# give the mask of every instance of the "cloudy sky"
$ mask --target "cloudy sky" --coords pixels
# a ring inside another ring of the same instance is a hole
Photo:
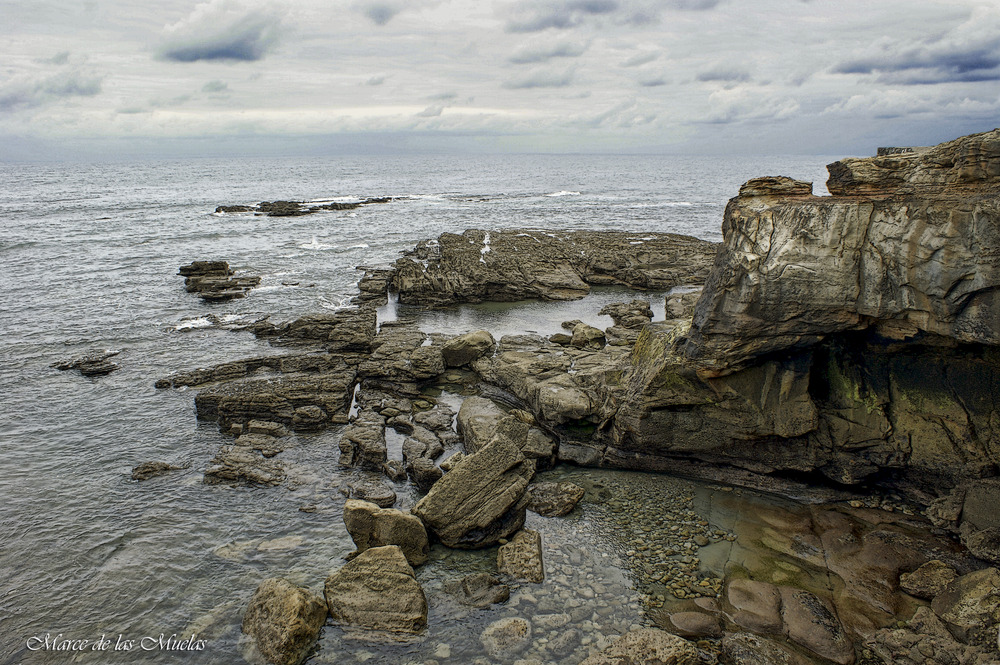
[[[211,154],[248,146],[274,151],[351,150],[661,151],[665,152],[867,154],[877,145],[925,145],[1000,126],[1000,0],[207,0],[0,0],[0,158],[81,150]]]

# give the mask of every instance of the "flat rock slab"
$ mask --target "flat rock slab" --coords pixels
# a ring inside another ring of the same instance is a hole
[[[499,548],[497,556],[497,566],[500,573],[508,575],[518,580],[540,583],[544,581],[544,569],[541,544],[541,535],[536,531],[528,529],[523,529],[516,534],[512,540]]]
[[[905,573],[900,576],[900,588],[907,593],[916,597],[930,600],[940,593],[949,584],[956,579],[958,575],[954,568],[938,560],[931,560],[911,573]]]
[[[532,635],[532,625],[528,620],[518,617],[501,619],[489,625],[480,635],[480,640],[487,654],[492,658],[505,661],[510,659],[530,646]]]
[[[343,624],[372,630],[411,634],[419,633],[426,625],[428,608],[425,595],[401,549],[395,545],[368,549],[326,579],[325,596],[333,621]]]
[[[242,632],[253,638],[257,651],[272,665],[296,665],[305,659],[317,639],[327,616],[327,606],[323,600],[306,589],[297,586],[282,578],[271,578],[262,582],[251,598],[242,622]]]

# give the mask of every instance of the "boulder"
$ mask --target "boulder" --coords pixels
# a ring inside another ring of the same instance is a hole
[[[428,609],[425,595],[401,549],[395,545],[367,549],[327,578],[325,585],[325,595],[331,619],[339,624],[372,630],[408,634],[418,633],[426,626]]]
[[[584,495],[586,490],[571,482],[545,482],[535,483],[529,486],[530,503],[528,509],[540,515],[548,517],[563,516],[571,512]]]
[[[341,436],[339,445],[340,451],[339,465],[350,467],[358,467],[371,470],[379,470],[387,460],[387,451],[384,422],[380,416],[368,412],[368,414],[361,414],[355,422],[345,428]]]
[[[963,665],[994,665],[998,662],[994,645],[987,645],[984,649],[964,644],[954,639],[945,625],[928,607],[920,607],[903,627],[884,628],[869,636],[864,643],[865,648],[886,665],[925,665],[929,663],[959,663]]]
[[[289,345],[313,344],[321,346],[330,352],[370,352],[376,332],[376,311],[371,305],[352,309],[308,314],[292,321],[274,325],[263,322],[251,328],[256,336],[268,339],[274,344]]]
[[[420,457],[413,461],[409,468],[409,472],[418,488],[421,492],[428,492],[437,481],[442,478],[443,472],[432,460],[425,457]]]
[[[357,480],[347,484],[346,488],[340,490],[350,499],[355,499],[372,503],[381,508],[391,508],[395,503],[397,499],[396,492],[383,482],[371,480]]]
[[[484,397],[472,396],[464,399],[457,416],[457,431],[463,438],[466,452],[471,454],[476,452],[484,446],[492,437],[496,429],[497,423],[507,415],[495,402]]]
[[[930,600],[940,593],[946,586],[956,579],[958,575],[954,568],[938,560],[932,560],[921,566],[911,573],[905,573],[900,576],[900,588],[907,593],[919,598]]]
[[[266,661],[274,665],[297,665],[306,658],[316,641],[327,616],[327,607],[323,600],[306,589],[296,586],[282,578],[270,578],[261,583],[253,595],[242,620],[242,631],[253,639],[257,650]]]
[[[934,612],[947,626],[951,634],[964,643],[982,647],[995,646],[1000,622],[1000,571],[996,568],[987,568],[958,577],[946,586],[933,600],[931,606]]]
[[[511,660],[530,646],[532,635],[532,627],[530,622],[520,617],[509,617],[493,622],[483,630],[480,636],[480,640],[487,654],[492,658],[503,661]]]
[[[455,414],[448,406],[439,404],[429,411],[425,411],[415,414],[413,418],[413,422],[430,430],[437,432],[450,431],[455,418]]]
[[[637,299],[627,303],[613,303],[605,306],[599,311],[599,315],[606,315],[612,318],[616,327],[631,329],[639,329],[652,320],[653,314],[648,300]]]
[[[523,525],[527,500],[525,496],[528,483],[534,472],[535,462],[527,459],[515,444],[503,436],[495,436],[482,450],[466,457],[438,481],[412,510],[447,547],[468,548],[487,547],[517,531]]]
[[[544,582],[544,569],[541,544],[541,536],[536,530],[524,529],[515,534],[510,541],[499,548],[497,556],[497,567],[499,572],[518,580],[539,583]]]
[[[676,319],[689,319],[693,316],[696,305],[701,295],[703,289],[699,288],[695,290],[687,290],[671,292],[665,298],[665,317],[667,320]]]
[[[446,367],[458,367],[466,365],[488,353],[492,353],[496,345],[495,338],[487,331],[482,330],[461,335],[450,340],[443,345],[441,351]]]
[[[358,374],[366,378],[389,381],[395,383],[418,382],[437,377],[445,371],[445,365],[439,345],[432,343],[426,344],[429,340],[428,336],[413,325],[407,323],[393,322],[383,324],[378,334],[372,343],[373,351],[370,357],[358,366]]]
[[[580,665],[621,665],[625,663],[655,663],[659,665],[694,665],[699,662],[697,648],[691,643],[679,637],[658,629],[644,628],[631,631],[616,640],[604,650],[585,659]]]
[[[781,586],[781,615],[784,633],[791,641],[820,656],[840,665],[851,665],[855,660],[854,646],[848,638],[840,621],[830,606],[817,596],[807,591]]]
[[[427,534],[422,522],[414,515],[390,508],[379,508],[376,504],[358,500],[348,500],[345,504],[343,514],[345,525],[357,548],[357,555],[371,548],[393,545],[398,546],[411,566],[419,566],[428,560],[429,545]]]
[[[606,337],[604,331],[584,323],[580,323],[574,327],[571,341],[571,345],[579,349],[598,350],[603,349],[606,344]]]
[[[660,625],[667,631],[685,638],[718,638],[724,636],[719,618],[702,612],[688,611],[686,612],[675,612],[670,614],[666,623]]]

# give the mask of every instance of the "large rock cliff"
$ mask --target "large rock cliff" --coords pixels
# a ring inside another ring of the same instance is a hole
[[[610,406],[616,412],[602,457],[607,464],[668,469],[672,460],[691,459],[731,465],[760,472],[819,472],[838,482],[855,483],[892,469],[900,480],[941,487],[965,478],[995,474],[1000,460],[1000,130],[954,140],[923,152],[839,161],[829,166],[828,197],[812,196],[811,184],[773,176],[749,181],[728,204],[723,225],[724,239],[689,328],[648,326],[634,348],[623,394]]]

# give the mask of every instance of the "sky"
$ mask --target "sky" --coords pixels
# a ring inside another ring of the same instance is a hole
[[[330,151],[631,152],[722,154],[871,154],[878,145],[930,145],[1000,125],[1000,0],[207,0],[0,0],[0,160],[81,154],[220,155],[258,151],[276,155]]]

